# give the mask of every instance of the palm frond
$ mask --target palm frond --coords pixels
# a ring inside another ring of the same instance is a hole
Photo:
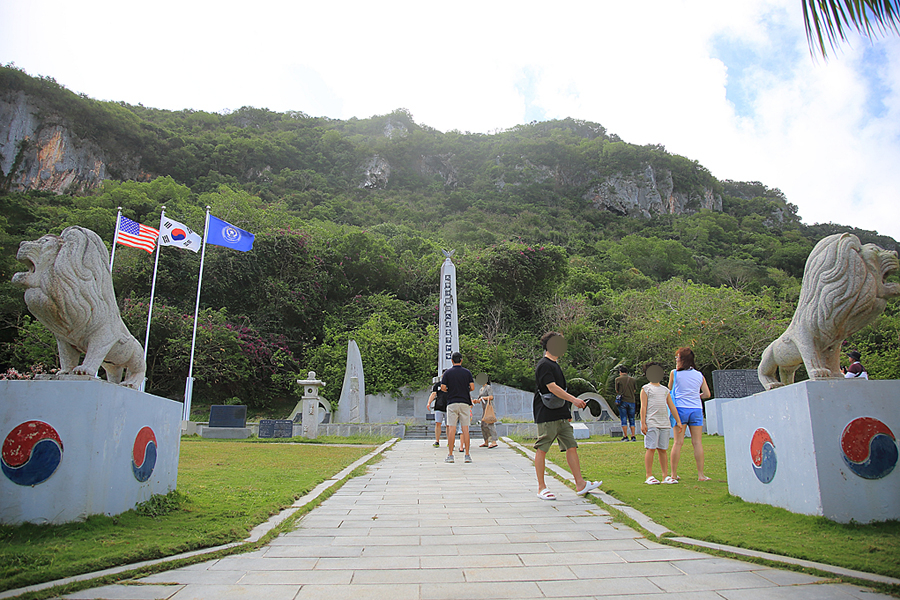
[[[808,43],[811,51],[817,50],[823,57],[827,58],[829,46],[833,52],[839,43],[846,41],[848,35],[854,30],[870,39],[884,35],[900,33],[900,0],[802,0],[804,20]]]

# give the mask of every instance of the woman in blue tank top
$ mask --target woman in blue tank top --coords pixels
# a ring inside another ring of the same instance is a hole
[[[690,427],[691,441],[697,468],[699,481],[707,481],[711,479],[704,474],[704,455],[702,445],[703,406],[702,400],[712,397],[703,374],[696,370],[694,354],[690,348],[683,347],[676,352],[676,369],[670,373],[669,388],[682,425],[674,428],[675,435],[671,456],[671,476],[678,480],[677,471],[678,465],[687,427]]]

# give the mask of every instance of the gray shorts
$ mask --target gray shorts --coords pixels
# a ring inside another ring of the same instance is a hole
[[[658,449],[667,450],[668,448],[671,430],[670,428],[666,428],[648,427],[648,430],[644,438],[644,445],[645,449]]]
[[[434,410],[435,420],[435,425],[441,425],[447,421],[447,417],[446,412],[442,411]]]

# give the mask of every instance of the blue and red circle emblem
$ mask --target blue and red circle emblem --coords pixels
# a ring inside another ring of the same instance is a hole
[[[880,479],[891,473],[897,464],[899,454],[896,438],[890,428],[880,420],[870,417],[861,417],[851,421],[843,430],[840,442],[842,457],[847,466],[857,475],[866,479]]]
[[[185,231],[179,228],[175,228],[171,230],[171,236],[173,240],[180,241],[186,239],[187,236]]]
[[[24,422],[12,429],[3,441],[0,463],[0,467],[8,479],[16,484],[24,486],[33,486],[44,482],[53,475],[62,462],[63,446],[59,433],[50,425],[42,421],[33,420]]]
[[[754,433],[751,439],[750,450],[754,473],[760,482],[764,484],[768,484],[774,479],[777,468],[777,458],[774,444],[768,431],[763,428],[759,428]]]
[[[144,426],[138,433],[135,439],[133,450],[133,458],[132,467],[135,478],[140,482],[146,482],[150,477],[155,467],[157,456],[157,441],[153,430],[149,427]]]

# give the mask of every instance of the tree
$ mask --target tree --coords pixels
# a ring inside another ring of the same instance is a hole
[[[846,41],[851,29],[870,38],[900,32],[897,27],[900,22],[900,3],[896,0],[803,0],[804,22],[808,43],[812,51],[817,50],[827,59],[826,41],[833,51],[839,41]]]
[[[702,369],[754,368],[766,346],[783,332],[791,318],[771,299],[754,296],[729,288],[716,288],[675,278],[646,291],[625,292],[614,300],[614,311],[622,321],[616,342],[633,364],[640,364],[649,360],[659,360],[666,364],[672,364],[675,350],[682,346],[692,347],[696,355],[698,367]]]

